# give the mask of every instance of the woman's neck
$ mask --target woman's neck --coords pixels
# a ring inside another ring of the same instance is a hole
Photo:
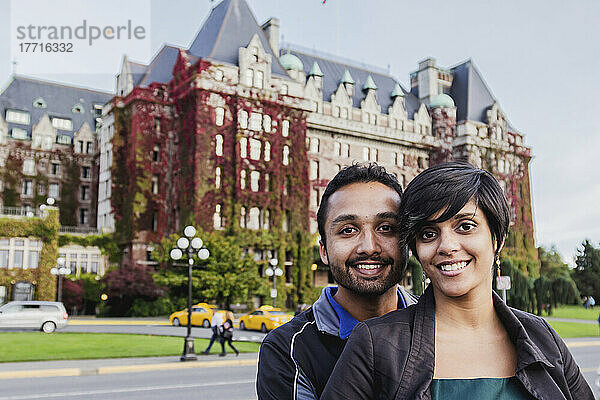
[[[449,328],[466,329],[475,329],[473,330],[495,328],[499,321],[494,310],[491,288],[480,288],[484,290],[478,290],[472,291],[464,296],[453,298],[444,296],[433,287],[436,302],[435,311],[435,315],[436,325],[442,325]]]

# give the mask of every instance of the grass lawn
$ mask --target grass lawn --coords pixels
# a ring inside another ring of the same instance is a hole
[[[79,359],[166,356],[181,354],[184,343],[183,338],[175,337],[147,335],[84,333],[61,333],[45,334],[41,332],[2,332],[0,336],[0,362]],[[234,342],[234,346],[241,352],[258,352],[260,344],[248,342]],[[198,354],[208,346],[208,339],[195,339],[195,349]],[[216,354],[220,352],[220,344],[215,341],[210,352]],[[233,351],[226,345],[226,351],[231,352]]]
[[[556,321],[547,321],[562,338],[593,337],[599,336],[599,330],[597,324],[581,323],[566,322]]]
[[[553,310],[552,317],[563,318],[570,318],[592,320],[597,321],[600,311],[600,307],[596,307],[593,309],[586,309],[582,306],[568,305],[561,305]]]

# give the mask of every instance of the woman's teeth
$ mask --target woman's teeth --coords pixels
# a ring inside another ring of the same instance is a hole
[[[456,271],[465,268],[468,263],[467,261],[456,262],[458,263],[441,265],[440,268],[443,271]]]

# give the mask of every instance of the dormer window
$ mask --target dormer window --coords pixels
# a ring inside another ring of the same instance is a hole
[[[262,89],[264,85],[264,73],[261,71],[255,71],[254,77],[254,81],[253,83],[254,87],[256,87]]]
[[[223,71],[219,69],[218,68],[215,72],[214,77],[216,81],[223,81],[224,75]]]
[[[84,112],[84,111],[83,107],[79,104],[75,104],[72,109],[72,113],[76,113],[80,114]]]
[[[258,62],[259,58],[258,57],[258,48],[255,46],[254,45],[251,49],[251,52],[253,56],[253,60],[254,62]]]
[[[246,86],[252,87],[253,83],[253,79],[254,73],[252,69],[248,69],[245,73],[245,82]]]
[[[25,125],[29,125],[30,123],[30,116],[29,112],[17,110],[10,110],[10,109],[6,111],[6,122],[20,124]]]
[[[52,120],[52,126],[57,129],[66,130],[72,131],[73,127],[72,120],[63,118],[53,117]]]
[[[19,128],[12,128],[12,132],[11,136],[16,139],[27,139],[27,131],[23,129]]]
[[[102,105],[98,104],[94,104],[93,109],[94,107],[94,113],[96,117],[101,117],[102,113]]]
[[[47,105],[43,98],[39,97],[40,98],[35,99],[33,103],[33,106],[37,108],[47,108]]]

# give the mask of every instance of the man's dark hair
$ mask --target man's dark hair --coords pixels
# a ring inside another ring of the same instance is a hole
[[[375,163],[363,164],[356,164],[343,168],[328,184],[322,196],[317,215],[318,230],[324,246],[326,242],[325,227],[325,221],[327,217],[328,204],[328,200],[330,196],[342,187],[355,183],[379,182],[391,188],[397,192],[400,197],[402,197],[402,188],[395,176],[386,172],[385,168]]]
[[[400,213],[401,240],[406,243],[417,257],[415,245],[417,234],[431,216],[443,210],[442,214],[432,222],[438,223],[446,221],[455,215],[472,199],[483,212],[488,223],[496,248],[494,252],[498,252],[508,232],[510,220],[509,207],[501,187],[491,173],[473,166],[465,162],[450,162],[433,166],[417,175],[407,186],[401,200]]]

